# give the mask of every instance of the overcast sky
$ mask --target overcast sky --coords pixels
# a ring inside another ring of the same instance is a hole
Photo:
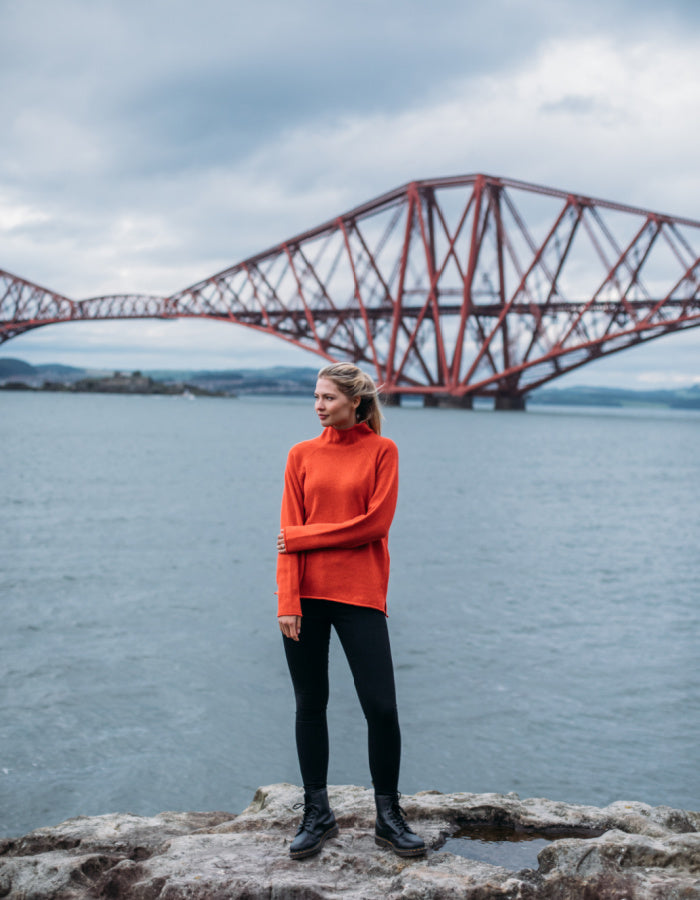
[[[120,292],[169,294],[409,180],[479,172],[506,176],[700,220],[700,2],[693,0],[491,0],[484,2],[441,0],[314,0],[238,2],[230,0],[0,0],[0,58],[3,149],[0,161],[0,267],[74,299]],[[246,329],[217,323],[148,321],[139,323],[87,323],[44,327],[1,345],[0,356],[107,368],[224,368],[279,364],[318,365],[318,358]],[[639,386],[700,383],[700,329],[692,329],[583,368],[558,383]]]

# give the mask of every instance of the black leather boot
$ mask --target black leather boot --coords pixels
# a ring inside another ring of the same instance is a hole
[[[301,823],[289,851],[291,858],[296,859],[302,859],[320,852],[326,840],[338,834],[339,830],[333,813],[330,808],[326,788],[312,791],[305,792],[303,804],[296,804],[295,809],[303,806],[304,811]]]
[[[399,794],[381,794],[375,793],[375,798],[377,813],[375,828],[375,843],[379,846],[388,847],[401,857],[415,857],[425,855],[426,847],[422,839],[411,830],[404,818],[405,814],[399,804]]]

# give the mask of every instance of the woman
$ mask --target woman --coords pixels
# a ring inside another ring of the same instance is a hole
[[[358,695],[368,726],[369,765],[374,787],[377,812],[374,840],[403,857],[424,855],[425,843],[408,828],[399,805],[398,782],[401,742],[395,694],[394,676],[386,620],[386,597],[389,573],[388,534],[396,506],[398,486],[398,453],[395,443],[380,436],[382,418],[375,386],[371,378],[354,365],[339,363],[320,370],[315,393],[315,408],[324,429],[319,437],[293,446],[288,456],[277,547],[278,618],[296,698],[296,741],[304,789],[304,816],[289,853],[296,860],[318,853],[327,839],[339,833],[327,796],[328,738],[326,711],[328,696],[328,655],[331,625],[335,628],[350,665]]]

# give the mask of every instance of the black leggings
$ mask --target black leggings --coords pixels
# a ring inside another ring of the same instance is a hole
[[[296,697],[296,742],[304,788],[308,791],[326,787],[329,751],[326,712],[329,694],[328,665],[331,625],[335,628],[349,663],[357,692],[368,726],[369,766],[375,790],[380,793],[394,793],[398,788],[401,742],[396,702],[394,676],[386,618],[380,610],[319,599],[302,599],[302,620],[299,642],[283,637],[286,656]]]

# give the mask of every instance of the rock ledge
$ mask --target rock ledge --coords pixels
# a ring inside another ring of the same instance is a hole
[[[328,841],[321,855],[299,862],[288,859],[287,848],[299,818],[292,806],[301,799],[301,789],[286,783],[259,788],[250,806],[241,813],[165,813],[150,817],[119,814],[71,819],[55,827],[38,829],[23,837],[0,841],[0,897],[18,900],[74,900],[123,897],[132,900],[221,900],[225,898],[315,900],[440,900],[444,898],[534,900],[700,900],[700,813],[622,801],[600,808],[559,803],[543,799],[520,799],[517,795],[423,792],[401,798],[410,822],[432,848],[423,860],[403,860],[374,845],[372,793],[355,786],[330,787],[329,794],[341,830],[338,838]],[[555,840],[539,853],[539,868],[513,871],[440,850],[446,839],[457,832],[497,826],[522,833],[538,833]]]

